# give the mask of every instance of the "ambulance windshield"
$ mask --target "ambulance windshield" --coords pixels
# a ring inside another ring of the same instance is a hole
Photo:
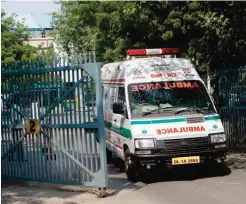
[[[160,82],[154,82],[142,83],[130,84],[128,87],[130,104],[131,108],[131,114],[136,116],[143,115],[141,116],[150,115],[153,117],[158,117],[156,114],[164,115],[161,114],[171,115],[176,114],[186,114],[199,112],[204,114],[208,113],[215,112],[213,105],[205,88],[203,84],[199,81],[195,80],[189,81],[182,81]]]

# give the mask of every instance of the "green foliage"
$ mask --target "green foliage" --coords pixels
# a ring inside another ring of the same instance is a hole
[[[36,50],[37,50],[37,58],[45,57],[49,59],[50,58],[54,58],[55,54],[54,49],[54,45],[52,42],[48,48],[44,48],[43,45],[39,45]]]
[[[28,35],[26,31],[26,29],[23,24],[14,21],[14,16],[12,15],[11,17],[7,17],[4,11],[2,9],[1,14],[1,37],[2,41],[1,46],[1,52],[2,52],[1,56],[1,60],[4,62],[12,62],[16,60],[21,60],[23,55],[24,58],[30,57],[31,59],[33,48],[29,45],[25,45],[24,42],[28,39]]]
[[[56,42],[62,46],[65,51],[71,54],[74,52],[80,53],[95,50],[100,59],[106,62],[125,60],[127,49],[141,48],[180,47],[183,56],[190,59],[194,58],[200,62],[197,68],[201,74],[205,72],[207,66],[211,66],[211,74],[227,68],[234,68],[246,63],[246,23],[245,2],[199,2],[195,1],[183,2],[145,2],[137,1],[133,2],[113,1],[90,1],[86,2],[80,1],[75,2],[61,1],[61,11],[54,14],[53,23],[55,30],[55,34]]]

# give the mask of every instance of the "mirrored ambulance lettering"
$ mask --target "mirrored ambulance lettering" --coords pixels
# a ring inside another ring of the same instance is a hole
[[[193,127],[186,127],[174,128],[158,129],[156,131],[157,135],[169,134],[174,133],[190,132],[201,132],[206,131],[204,127],[202,126],[195,126]]]
[[[133,92],[134,91],[156,89],[164,89],[181,88],[199,88],[199,85],[195,82],[166,82],[162,83],[149,83],[134,85],[131,86]]]

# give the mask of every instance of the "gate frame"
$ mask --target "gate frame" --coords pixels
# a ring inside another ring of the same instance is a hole
[[[105,136],[104,127],[104,119],[102,103],[102,97],[101,74],[101,68],[103,63],[85,63],[83,64],[71,65],[59,67],[55,66],[51,68],[45,68],[29,70],[25,70],[6,72],[2,72],[2,77],[15,76],[29,75],[31,70],[31,74],[52,73],[50,72],[68,71],[77,70],[86,71],[90,77],[94,80],[96,88],[96,99],[97,117],[97,121],[89,122],[84,122],[80,124],[45,124],[41,124],[41,128],[60,128],[65,126],[69,127],[78,128],[98,129],[98,136],[100,152],[100,167],[99,172],[93,173],[88,169],[84,166],[78,165],[85,171],[89,173],[93,177],[92,181],[79,182],[80,186],[81,185],[97,187],[104,190],[101,193],[101,198],[105,192],[105,188],[108,187],[108,173],[107,169],[106,148]],[[74,86],[68,90],[53,104],[48,109],[44,114],[39,116],[39,120],[43,119],[73,90],[84,81],[83,77],[76,82],[75,82]],[[18,179],[29,181],[42,181],[54,183],[64,183],[59,181],[39,179],[27,179],[19,177],[11,176],[4,176],[3,174],[2,178]],[[26,131],[24,131],[24,135],[18,139],[18,142],[13,145],[10,149],[1,156],[2,159],[9,155],[27,135]],[[6,99],[1,95],[2,100],[6,102],[18,115],[19,113],[24,120],[28,119]],[[62,151],[61,147],[55,142],[50,138],[48,139]],[[2,125],[2,128],[16,128],[12,125]],[[22,126],[17,128],[25,128],[26,127]],[[65,153],[67,151],[63,151],[67,156],[71,157]],[[64,182],[69,185],[69,181]],[[75,184],[74,181],[70,183]],[[75,162],[78,164],[77,162],[73,160]]]

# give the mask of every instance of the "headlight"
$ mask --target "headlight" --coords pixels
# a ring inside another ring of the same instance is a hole
[[[139,139],[135,140],[135,147],[138,148],[149,148],[154,147],[154,140],[152,139]]]
[[[219,134],[214,134],[210,135],[211,141],[211,143],[222,143],[226,141],[226,137],[225,133],[217,133]]]

